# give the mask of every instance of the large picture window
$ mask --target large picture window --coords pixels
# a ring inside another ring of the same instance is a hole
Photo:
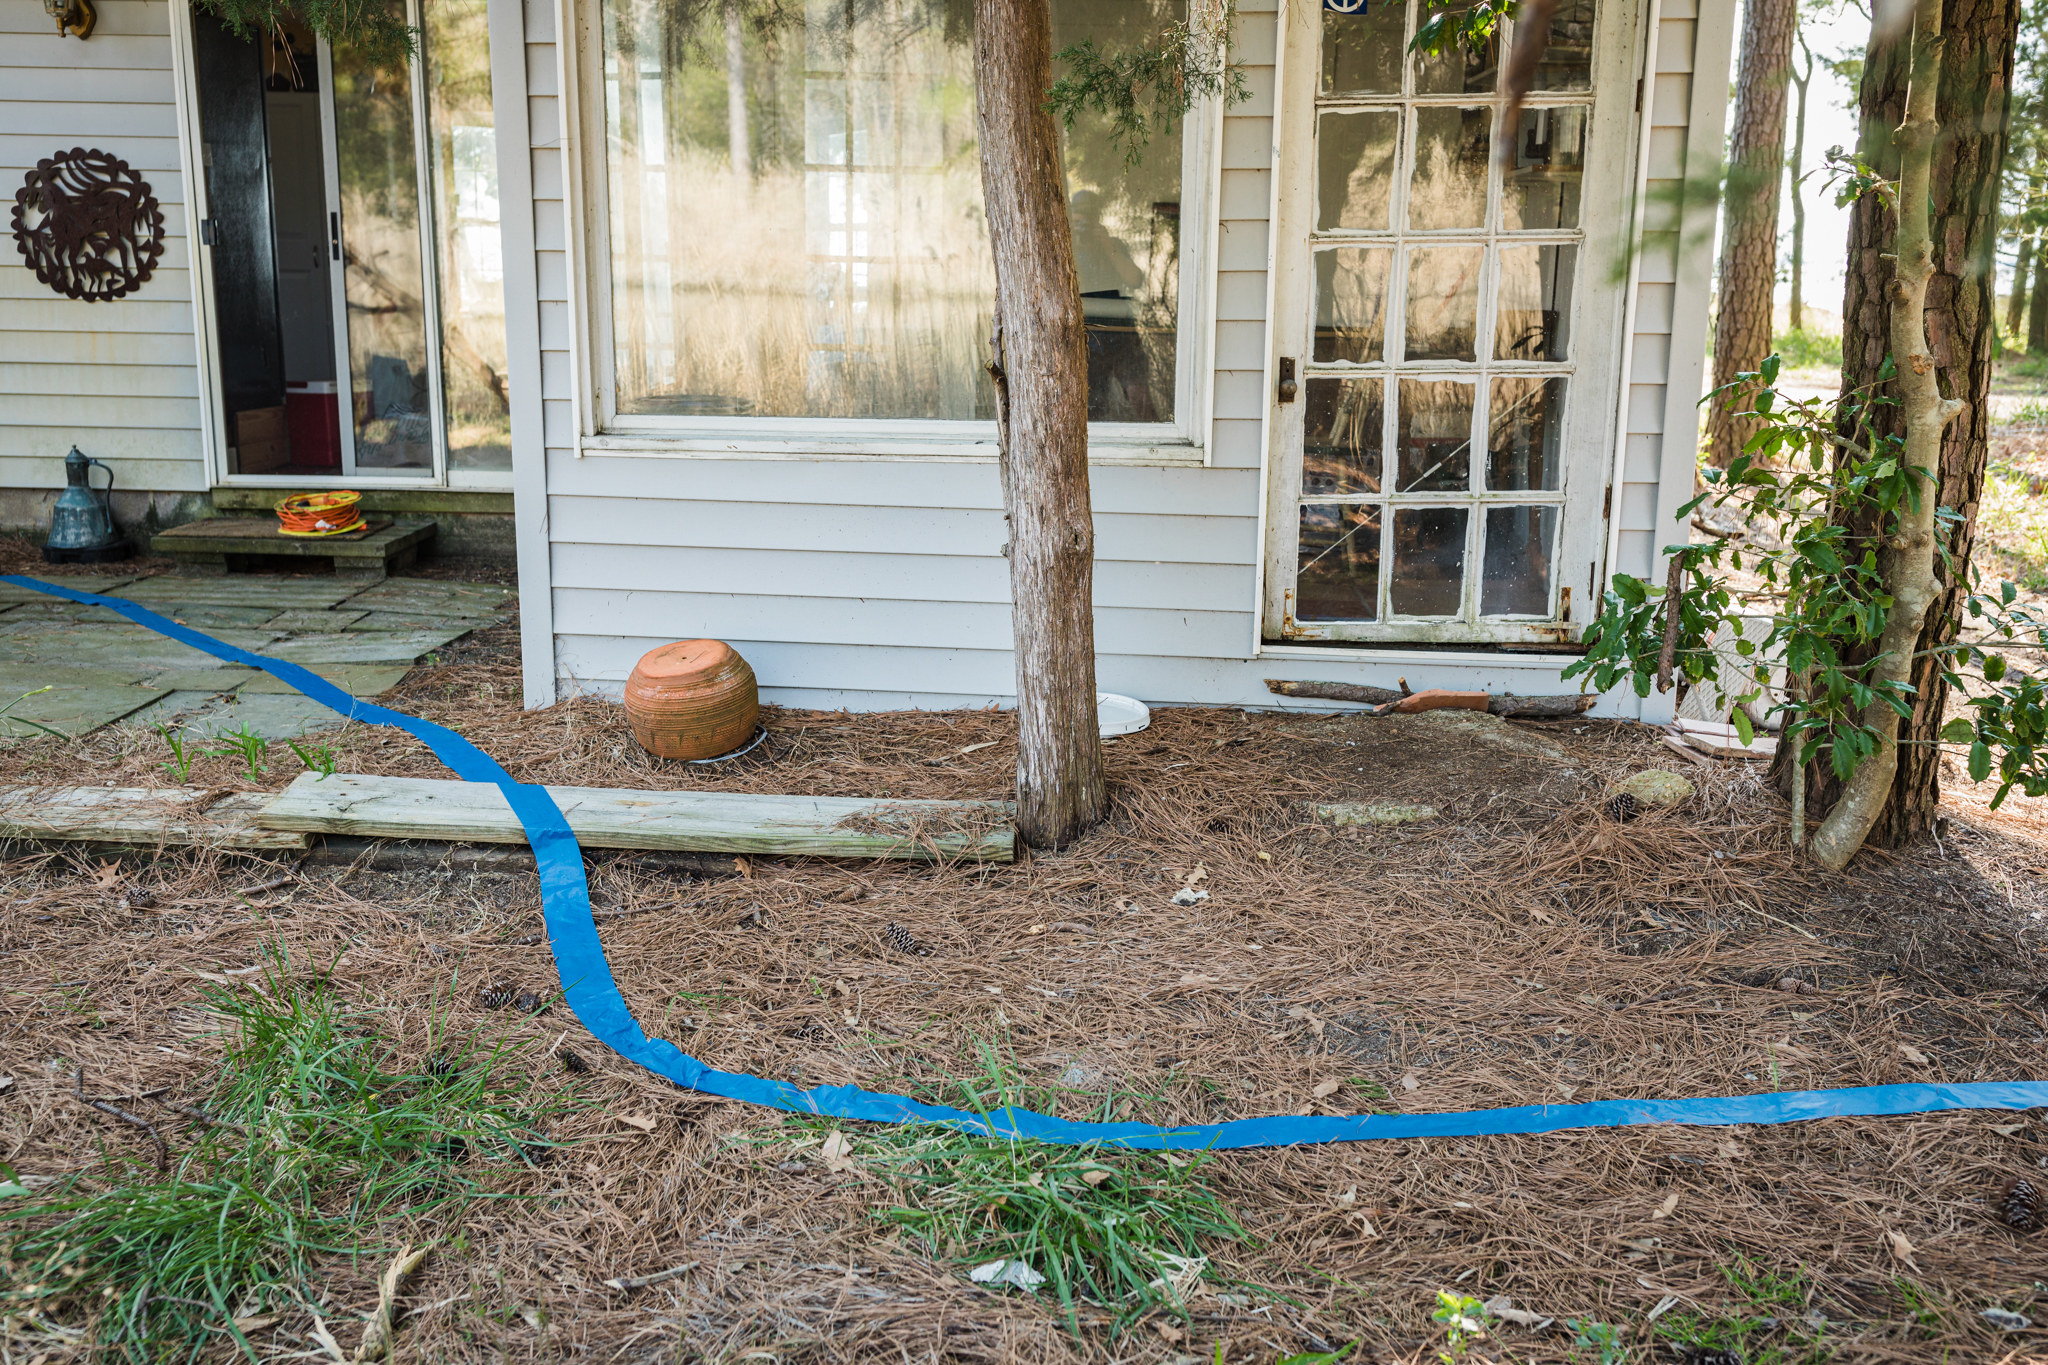
[[[620,417],[991,420],[994,398],[985,370],[994,282],[977,157],[971,4],[961,0],[601,0],[606,264],[597,286],[610,294],[610,412]],[[1065,136],[1066,183],[1088,336],[1090,418],[1109,423],[1171,423],[1177,417],[1182,266],[1182,138],[1157,136],[1134,167],[1094,119]],[[1171,0],[1053,0],[1055,50],[1088,38],[1110,50],[1143,43],[1185,8]]]

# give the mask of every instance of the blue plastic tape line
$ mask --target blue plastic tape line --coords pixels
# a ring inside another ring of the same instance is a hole
[[[498,786],[526,831],[540,872],[545,923],[568,1006],[592,1035],[617,1053],[686,1088],[780,1110],[886,1123],[941,1122],[990,1135],[1065,1144],[1101,1143],[1147,1149],[1241,1149],[1383,1139],[1547,1133],[1561,1130],[1659,1124],[1701,1125],[1778,1124],[1836,1116],[1898,1115],[1961,1109],[2019,1110],[2048,1105],[2048,1081],[1899,1085],[1679,1100],[1612,1100],[1572,1105],[1539,1105],[1464,1112],[1338,1117],[1273,1116],[1174,1128],[1135,1123],[1086,1123],[1014,1108],[986,1116],[841,1085],[800,1090],[789,1084],[708,1067],[665,1040],[649,1038],[637,1024],[616,984],[595,929],[580,845],[546,788],[519,783],[472,743],[442,726],[352,697],[302,666],[233,647],[125,600],[68,589],[24,576],[4,574],[1,580],[78,603],[105,607],[142,626],[220,659],[262,670],[352,721],[397,728],[422,741],[461,779]]]

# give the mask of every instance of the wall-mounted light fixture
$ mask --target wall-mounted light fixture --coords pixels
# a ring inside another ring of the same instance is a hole
[[[57,23],[60,36],[69,34],[83,40],[89,37],[96,23],[97,15],[91,0],[43,0],[44,9]]]

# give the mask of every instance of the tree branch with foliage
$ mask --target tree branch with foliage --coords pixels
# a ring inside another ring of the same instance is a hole
[[[1047,90],[1046,106],[1070,132],[1080,114],[1090,111],[1108,119],[1112,144],[1122,147],[1126,169],[1138,165],[1154,134],[1170,134],[1198,100],[1221,97],[1233,105],[1250,97],[1241,68],[1229,62],[1229,36],[1236,17],[1236,0],[1195,0],[1187,19],[1167,24],[1152,44],[1116,52],[1103,52],[1090,37],[1061,49],[1053,59],[1066,70]]]
[[[250,41],[278,31],[288,19],[302,23],[331,45],[352,47],[374,65],[400,65],[418,52],[418,30],[406,23],[404,7],[385,0],[262,0],[196,0],[200,8],[215,15],[236,37]]]

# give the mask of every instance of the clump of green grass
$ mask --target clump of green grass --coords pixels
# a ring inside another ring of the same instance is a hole
[[[1726,1316],[1676,1311],[1654,1323],[1657,1336],[1678,1346],[1731,1352],[1754,1365],[1817,1365],[1834,1357],[1834,1349],[1824,1341],[1825,1325],[1806,1320],[1813,1286],[1804,1273],[1773,1271],[1739,1255],[1719,1267],[1724,1280],[1746,1309]]]
[[[1803,328],[1774,336],[1771,343],[1773,351],[1780,356],[1785,370],[1815,369],[1838,369],[1842,363],[1842,345],[1840,336]]]
[[[1212,1268],[1207,1247],[1249,1237],[1233,1213],[1203,1180],[1210,1153],[1141,1153],[1099,1143],[1068,1146],[987,1137],[943,1125],[910,1125],[862,1131],[851,1159],[888,1184],[895,1202],[874,1216],[900,1229],[928,1254],[967,1266],[1020,1261],[1035,1293],[1039,1275],[1063,1308],[1071,1330],[1079,1334],[1078,1303],[1091,1302],[1113,1313],[1113,1335],[1160,1309],[1187,1319],[1186,1294],[1199,1282],[1224,1283]],[[993,1043],[979,1044],[980,1075],[953,1082],[936,1099],[1000,1123],[1006,1107],[1048,1111],[1058,1092],[1024,1085],[1013,1063]]]
[[[207,1006],[221,1020],[226,1052],[211,1091],[189,1143],[165,1175],[111,1155],[100,1170],[39,1195],[0,1185],[0,1226],[12,1225],[2,1303],[69,1322],[111,1358],[138,1360],[191,1355],[230,1338],[254,1358],[237,1318],[319,1301],[314,1278],[322,1258],[379,1250],[386,1222],[494,1196],[492,1173],[527,1166],[547,1149],[540,1125],[568,1107],[564,1098],[536,1098],[525,1079],[505,1074],[520,1047],[449,1037],[437,1016],[426,1059],[408,1063],[398,1046],[376,1030],[376,1012],[342,1002],[324,974],[296,981],[279,955],[259,987],[209,992]]]

